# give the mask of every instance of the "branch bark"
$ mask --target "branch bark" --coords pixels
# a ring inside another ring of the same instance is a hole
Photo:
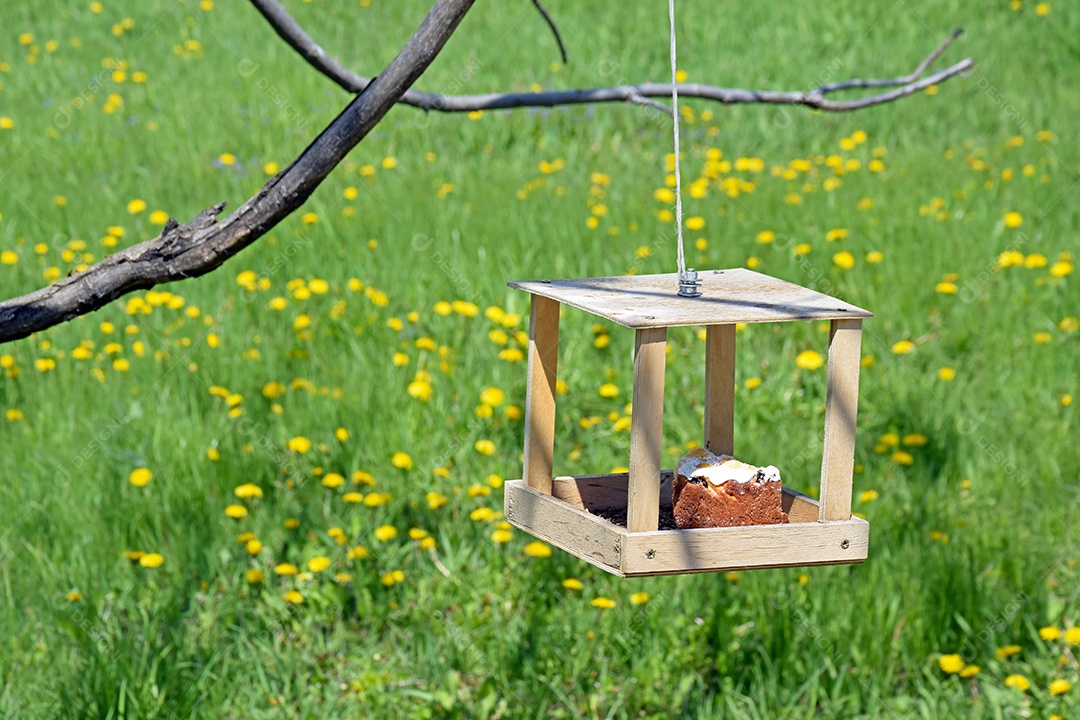
[[[208,208],[183,226],[170,219],[161,236],[113,254],[79,273],[30,294],[0,303],[0,343],[16,340],[100,308],[129,292],[150,288],[158,284],[207,274],[259,238],[299,207],[356,144],[360,142],[432,62],[475,0],[437,0],[422,24],[389,66],[358,95],[287,168],[277,175],[232,214],[220,222],[215,220],[226,204],[222,203]]]
[[[959,27],[908,75],[885,79],[854,79],[822,85],[806,91],[775,91],[728,88],[699,84],[677,84],[679,96],[716,101],[725,104],[776,104],[799,105],[825,111],[852,111],[897,100],[943,82],[972,68],[974,64],[971,58],[966,58],[939,72],[925,76],[928,69],[963,32]],[[531,107],[551,107],[565,105],[622,102],[659,106],[670,113],[670,108],[648,98],[671,98],[672,86],[666,83],[643,83],[637,85],[529,93],[496,93],[465,95],[439,94],[410,89],[402,96],[401,102],[422,110],[452,113]],[[344,89],[353,93],[362,92],[372,80],[347,69],[314,41],[278,0],[250,0],[281,38],[313,67]],[[894,88],[890,91],[850,100],[831,100],[826,96],[841,91],[873,88]]]

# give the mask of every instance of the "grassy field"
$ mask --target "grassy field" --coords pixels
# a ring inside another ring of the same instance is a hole
[[[640,106],[612,106],[445,117],[396,108],[295,216],[211,276],[155,289],[0,350],[0,711],[6,717],[591,717],[1080,717],[1079,449],[1077,427],[1080,294],[1073,266],[1080,251],[1077,12],[1065,3],[873,0],[859,5],[681,2],[680,63],[692,82],[795,90],[842,78],[906,73],[957,24],[968,30],[943,62],[974,56],[973,74],[893,105],[845,115],[688,102],[684,127],[689,259],[698,268],[748,267],[829,292],[874,312],[864,338],[854,509],[872,523],[870,559],[864,565],[619,581],[504,524],[501,483],[520,475],[528,297],[504,286],[509,279],[673,272],[675,252],[666,181],[671,126]],[[293,55],[246,2],[42,2],[0,5],[0,284],[4,298],[30,291],[223,199],[234,207],[291,160],[349,99]],[[549,2],[571,52],[566,67],[530,3],[479,3],[419,85],[446,92],[589,86],[665,78],[667,29],[663,4]],[[813,492],[820,462],[824,371],[811,362],[828,338],[815,323],[740,329],[736,440],[741,458],[778,465],[788,485]],[[556,473],[604,472],[627,463],[632,334],[571,310],[564,315]],[[375,75],[423,18],[425,3],[287,3],[320,43],[356,70]],[[703,343],[695,328],[670,333],[665,438],[668,465],[701,437]]]

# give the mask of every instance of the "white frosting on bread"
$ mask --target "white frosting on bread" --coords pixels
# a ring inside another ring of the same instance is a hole
[[[677,474],[688,479],[701,478],[713,485],[717,486],[729,481],[741,483],[756,481],[765,482],[781,480],[779,470],[774,466],[760,467],[741,462],[726,454],[717,455],[704,448],[695,448],[681,458],[677,467]]]

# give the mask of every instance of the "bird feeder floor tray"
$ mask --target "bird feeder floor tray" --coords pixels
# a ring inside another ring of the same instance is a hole
[[[618,517],[626,512],[628,474],[619,474],[555,478],[550,496],[531,487],[522,479],[505,483],[506,519],[513,525],[620,578],[689,573],[861,563],[868,555],[869,523],[853,516],[848,520],[819,522],[819,502],[785,486],[782,505],[789,516],[789,524],[634,532],[605,518],[605,514]],[[661,473],[661,517],[670,514],[672,471]]]

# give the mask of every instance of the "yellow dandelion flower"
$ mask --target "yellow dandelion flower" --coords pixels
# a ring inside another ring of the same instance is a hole
[[[1018,645],[1012,644],[995,649],[995,657],[998,659],[1005,659],[1013,656],[1021,652],[1021,647]]]
[[[812,350],[807,350],[800,353],[796,358],[796,363],[798,367],[807,370],[817,370],[824,366],[824,359],[820,353]]]
[[[496,449],[494,442],[487,439],[480,439],[474,445],[474,449],[481,454],[487,456],[493,455]]]
[[[235,496],[242,499],[261,498],[263,497],[263,490],[257,485],[253,483],[246,483],[235,487],[234,492]]]
[[[263,572],[256,568],[251,568],[245,572],[245,579],[248,584],[257,584],[261,583],[265,580],[265,576]]]
[[[600,386],[597,393],[604,398],[616,398],[619,394],[619,388],[615,385],[611,383],[607,383]]]
[[[397,528],[391,525],[382,525],[374,531],[374,535],[377,540],[384,542],[397,538],[398,532]]]
[[[298,568],[294,565],[290,563],[281,563],[274,568],[275,574],[283,576],[296,576],[299,572]]]
[[[1055,696],[1064,694],[1070,690],[1072,686],[1070,682],[1064,679],[1057,679],[1052,681],[1048,687],[1050,694]]]
[[[370,554],[367,548],[360,546],[355,546],[349,550],[347,554],[348,559],[353,560],[359,560],[367,558]]]
[[[543,558],[551,556],[552,551],[549,545],[540,541],[533,541],[526,545],[523,549],[526,555],[536,558]]]
[[[137,487],[145,487],[151,480],[153,476],[152,472],[148,469],[144,467],[140,467],[131,472],[128,479],[131,484]]]
[[[307,453],[312,448],[312,443],[308,438],[301,436],[297,436],[290,439],[287,443],[288,449],[299,454]]]
[[[1062,634],[1061,630],[1058,627],[1048,626],[1040,629],[1038,633],[1041,639],[1048,642],[1055,641],[1061,638]]]
[[[956,374],[956,370],[954,368],[946,366],[939,369],[938,374],[939,379],[946,382],[949,382],[955,379]]]
[[[576,590],[578,591],[583,590],[583,585],[580,580],[573,578],[569,578],[562,581],[562,586],[569,590]]]
[[[392,496],[390,493],[380,492],[374,492],[366,495],[363,500],[363,504],[367,507],[378,507],[387,503],[391,500]]]
[[[1074,264],[1066,260],[1061,260],[1053,264],[1050,269],[1050,276],[1056,278],[1062,278],[1071,274],[1074,269]]]
[[[148,553],[140,556],[138,560],[141,567],[148,568],[155,568],[159,567],[164,563],[164,559],[162,555],[157,553]]]
[[[415,380],[407,386],[407,393],[412,397],[425,402],[429,401],[433,393],[433,389],[430,383],[423,380]]]
[[[591,606],[601,609],[610,609],[616,607],[617,604],[615,600],[601,596],[589,601]]]
[[[979,674],[981,669],[979,665],[969,664],[971,665],[966,665],[958,672],[959,676],[966,679],[974,677]]]
[[[502,544],[508,542],[512,539],[513,535],[510,530],[501,528],[494,531],[491,535],[491,539],[497,544]]]
[[[425,498],[429,508],[433,510],[439,509],[447,504],[450,499],[446,496],[433,491],[429,491],[426,495]]]
[[[482,391],[480,395],[480,401],[493,407],[499,407],[505,400],[505,395],[503,391],[496,387],[489,387]]]
[[[964,662],[959,654],[942,655],[939,659],[939,666],[942,671],[948,674],[955,674],[961,671],[964,665]]]
[[[1071,627],[1064,634],[1065,641],[1071,645],[1080,645],[1080,627]]]
[[[391,464],[396,468],[404,470],[412,469],[414,465],[412,458],[406,453],[398,451],[394,453],[391,459]]]
[[[860,502],[864,503],[868,503],[873,501],[877,499],[879,495],[877,491],[872,489],[870,490],[862,491],[859,496]]]
[[[249,511],[243,505],[232,504],[227,506],[224,512],[226,516],[238,520],[247,517]]]
[[[903,340],[894,344],[891,349],[894,354],[899,355],[905,355],[914,350],[915,346],[913,342],[909,340]]]
[[[631,594],[630,599],[631,604],[636,605],[643,605],[647,603],[650,599],[650,594],[646,592],[639,592]]]
[[[342,495],[342,501],[352,504],[357,504],[362,502],[364,498],[364,494],[357,492],[348,492]]]
[[[470,519],[475,521],[482,522],[490,521],[495,517],[495,513],[491,508],[485,507],[480,507],[473,510],[470,514]]]
[[[345,482],[345,477],[338,473],[332,472],[323,476],[321,480],[321,484],[326,487],[332,489],[339,487]]]
[[[404,581],[405,575],[403,571],[399,570],[395,570],[386,573],[380,578],[380,582],[385,586],[389,587]]]
[[[1030,687],[1030,682],[1025,676],[1018,674],[1011,674],[1005,678],[1004,683],[1006,687],[1013,688],[1025,693]]]
[[[314,573],[318,573],[323,571],[330,567],[331,563],[330,558],[323,556],[317,556],[310,559],[307,564],[308,570]]]
[[[127,211],[131,214],[137,214],[145,211],[147,205],[144,200],[137,198],[128,202],[127,207]]]
[[[898,464],[907,466],[913,464],[914,460],[912,455],[904,451],[896,450],[891,456],[891,460]]]
[[[1003,221],[1006,227],[1010,229],[1014,229],[1020,227],[1023,222],[1023,217],[1019,212],[1011,211],[1004,216]]]
[[[295,605],[302,604],[304,601],[304,596],[299,591],[291,590],[284,593],[283,597],[287,603]]]
[[[834,255],[833,260],[834,265],[844,270],[851,269],[855,264],[855,257],[850,251],[842,251]]]

